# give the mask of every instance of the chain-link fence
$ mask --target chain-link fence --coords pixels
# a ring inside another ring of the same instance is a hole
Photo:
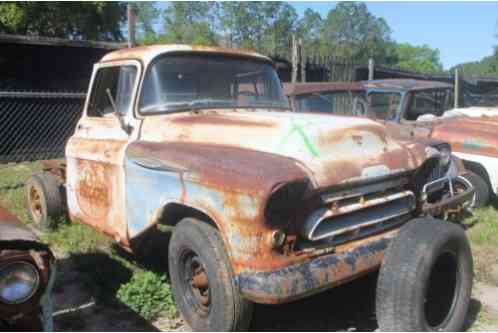
[[[59,92],[11,91],[0,91],[0,164],[8,163],[60,158],[64,156],[64,150],[65,144],[74,131],[77,122],[81,115],[85,97],[85,93]]]

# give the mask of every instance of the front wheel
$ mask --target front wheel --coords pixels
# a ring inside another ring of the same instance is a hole
[[[376,305],[377,320],[381,331],[458,331],[462,330],[467,313],[470,299],[473,275],[473,268],[471,252],[468,240],[462,228],[454,224],[433,219],[415,219],[403,227],[387,249],[380,271],[377,288]]]
[[[174,295],[177,307],[190,327],[196,331],[244,331],[248,329],[252,313],[253,304],[241,296],[238,287],[235,285],[231,265],[227,255],[223,241],[217,229],[202,221],[191,218],[184,218],[176,227],[170,242],[168,256],[170,276]]]

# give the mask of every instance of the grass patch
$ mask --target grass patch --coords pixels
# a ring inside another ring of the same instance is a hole
[[[493,206],[474,210],[472,217],[465,222],[471,226],[468,230],[467,234],[471,243],[474,261],[474,268],[476,279],[481,282],[494,284],[498,282],[496,274],[498,265],[498,212]]]
[[[0,204],[8,209],[13,213],[19,217],[22,222],[29,223],[26,204],[26,195],[24,186],[21,186],[14,189],[3,189],[6,187],[16,186],[27,181],[32,174],[41,170],[42,166],[40,162],[34,162],[30,163],[17,164],[10,166],[0,166]]]
[[[73,253],[86,253],[93,252],[98,250],[107,252],[110,246],[111,241],[103,235],[97,232],[89,226],[77,223],[64,222],[66,223],[60,223],[57,229],[52,232],[42,234],[41,236],[42,240],[50,246],[55,252],[68,254]]]

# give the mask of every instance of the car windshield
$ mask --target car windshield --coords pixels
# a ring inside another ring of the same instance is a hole
[[[330,92],[319,92],[295,96],[295,111],[302,112],[327,113],[337,115],[346,115],[361,116],[366,114],[367,108],[363,93],[347,91],[334,91]]]
[[[377,119],[388,120],[392,120],[396,119],[397,112],[398,112],[401,100],[401,93],[385,92],[373,92],[368,95],[369,112]]]
[[[146,74],[143,84],[139,110],[143,113],[152,113],[185,110],[199,108],[289,108],[288,102],[283,94],[281,84],[275,71],[269,62],[209,54],[179,54],[164,56],[153,62]]]
[[[434,89],[415,91],[411,93],[410,103],[403,117],[407,120],[416,121],[421,115],[433,115],[438,117],[442,115],[445,111],[450,110],[453,106],[453,90],[448,88],[446,89]]]

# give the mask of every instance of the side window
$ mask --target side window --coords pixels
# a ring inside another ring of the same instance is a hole
[[[96,75],[93,86],[88,107],[87,113],[89,117],[103,117],[113,112],[113,108],[107,92],[109,90],[114,100],[119,111],[126,114],[130,109],[133,90],[137,72],[136,67],[132,66],[108,67],[99,69]]]

